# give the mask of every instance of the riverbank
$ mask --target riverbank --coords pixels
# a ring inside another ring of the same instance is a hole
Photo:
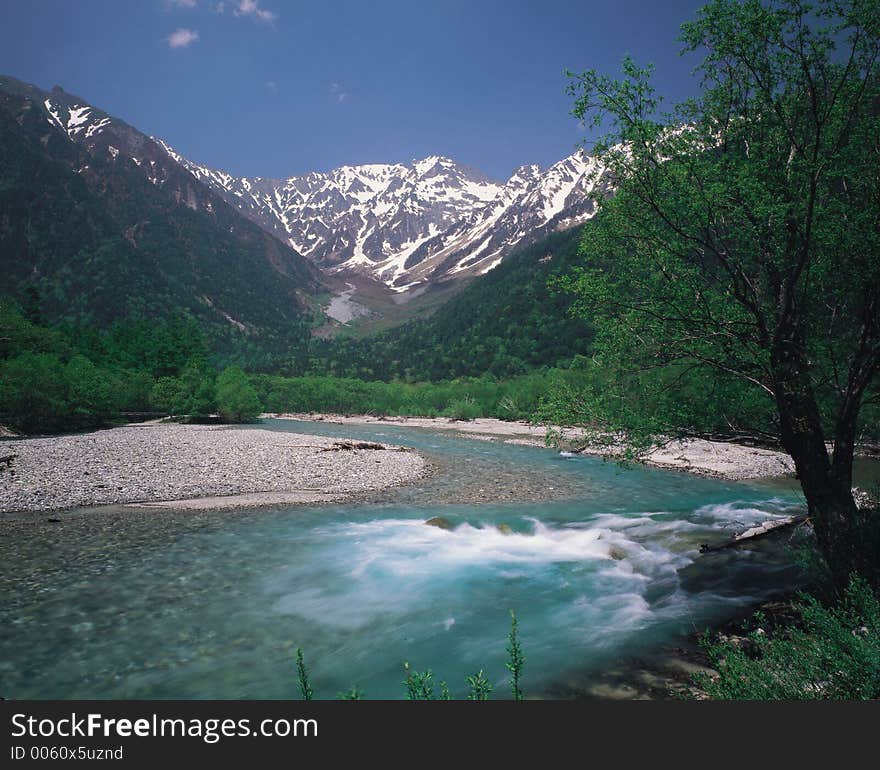
[[[797,608],[799,592],[785,591],[774,598],[738,609],[727,618],[702,629],[683,634],[675,643],[659,645],[654,649],[634,657],[623,657],[607,667],[598,677],[593,676],[583,683],[575,679],[567,685],[558,686],[550,695],[562,699],[612,700],[711,700],[699,683],[696,676],[718,677],[718,673],[701,644],[701,638],[705,635],[714,642],[729,642],[735,646],[748,645],[747,627],[754,627],[755,613],[761,613],[763,628],[766,632],[796,624],[801,615]]]
[[[786,453],[726,442],[715,442],[699,439],[684,439],[671,441],[644,454],[638,461],[650,466],[670,470],[683,471],[703,476],[728,480],[742,480],[786,476],[794,473],[794,463]],[[264,417],[358,425],[381,424],[446,431],[474,439],[546,447],[547,426],[538,426],[527,423],[485,418],[464,421],[447,418],[405,417],[379,417],[367,415],[301,414],[268,414]],[[586,432],[581,429],[550,426],[551,431],[564,437],[564,443],[578,446],[586,440]],[[578,449],[579,453],[608,457],[620,451],[620,447],[610,447],[604,444],[594,443]]]
[[[255,432],[276,445],[301,444],[319,458],[342,463],[352,451],[366,457],[385,450],[320,451],[347,437],[364,443],[413,444],[438,471],[414,484],[357,496],[352,504],[213,511],[107,505],[56,513],[4,514],[0,551],[8,576],[0,582],[11,598],[0,618],[13,632],[0,648],[0,658],[10,664],[7,688],[14,697],[289,697],[291,683],[277,672],[289,670],[292,641],[306,650],[322,694],[332,694],[360,680],[370,697],[400,697],[399,662],[417,655],[461,688],[472,664],[503,673],[503,648],[496,643],[510,606],[517,609],[530,663],[529,695],[568,697],[639,697],[650,673],[653,697],[663,697],[660,666],[624,659],[618,666],[610,650],[621,645],[620,656],[649,655],[658,645],[678,644],[678,627],[701,626],[741,605],[737,595],[766,596],[765,574],[788,586],[768,542],[742,560],[732,550],[709,557],[692,557],[698,543],[778,513],[784,504],[768,503],[763,492],[675,474],[659,474],[494,442],[477,443],[434,432],[388,427],[272,423],[264,430],[173,425],[117,429],[141,454],[149,436],[181,443],[191,430],[207,436],[199,451],[210,451],[226,434]],[[372,678],[362,683],[363,665],[337,652],[355,632]],[[613,668],[621,676],[644,668],[632,690],[597,673]],[[424,526],[434,516],[448,519],[450,530]],[[563,647],[571,652],[561,662],[555,651]]]
[[[118,505],[185,510],[198,510],[345,501],[359,495],[413,482],[430,472],[427,461],[413,450],[383,444],[381,449],[335,449],[336,439],[225,426],[154,424],[127,426],[83,434],[4,441],[3,455],[15,455],[8,467],[0,467],[0,512],[45,511],[100,505]]]

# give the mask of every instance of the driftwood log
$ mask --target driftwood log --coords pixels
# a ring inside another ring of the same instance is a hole
[[[700,553],[714,552],[737,546],[749,541],[762,537],[774,532],[801,524],[809,518],[807,514],[800,514],[783,519],[767,521],[761,524],[751,528],[727,541],[716,545],[701,544]]]
[[[347,451],[359,449],[370,450],[383,450],[387,448],[382,444],[373,442],[341,441],[337,441],[331,446],[321,450],[325,452],[336,451]]]

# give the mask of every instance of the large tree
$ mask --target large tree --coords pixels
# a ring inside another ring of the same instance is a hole
[[[701,95],[665,112],[650,83],[651,70],[625,60],[623,80],[590,71],[570,77],[576,115],[610,131],[599,148],[616,184],[615,195],[599,201],[600,213],[583,231],[582,251],[595,261],[568,281],[580,308],[602,317],[598,344],[637,365],[674,369],[679,375],[710,371],[712,379],[743,382],[773,409],[780,443],[793,458],[822,553],[834,575],[844,577],[851,569],[870,570],[878,555],[865,553],[859,541],[862,522],[851,492],[854,448],[863,404],[875,398],[880,355],[880,5],[876,0],[775,0],[714,0],[681,29],[686,52],[700,56]]]

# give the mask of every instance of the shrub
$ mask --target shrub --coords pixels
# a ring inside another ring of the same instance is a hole
[[[488,700],[492,690],[492,686],[485,676],[482,669],[476,674],[466,677],[466,681],[469,691],[467,698],[469,700]]]
[[[433,678],[433,673],[430,669],[424,672],[419,672],[411,670],[409,663],[405,663],[404,668],[406,673],[406,677],[404,681],[408,700],[435,700]]]
[[[260,403],[257,393],[244,371],[237,367],[229,367],[220,374],[217,380],[216,391],[217,406],[223,419],[229,422],[253,422],[261,412]]]
[[[55,354],[36,354],[27,352],[0,364],[0,413],[6,413],[12,426],[27,433],[58,431],[67,423],[70,405],[65,367]]]
[[[695,681],[714,699],[776,700],[873,699],[880,697],[880,603],[865,579],[853,576],[841,600],[831,606],[825,606],[812,596],[802,594],[797,606],[801,616],[801,625],[776,630],[771,636],[758,627],[747,636],[746,643],[714,642],[704,636],[701,643],[718,675],[699,674]]]
[[[414,671],[406,661],[404,665],[405,678],[403,682],[407,700],[452,700],[446,680],[439,681],[439,697],[435,694],[434,673],[430,669],[422,672]],[[508,654],[506,666],[511,675],[511,690],[515,700],[522,700],[524,696],[520,686],[520,681],[525,660],[518,638],[518,624],[515,614],[512,609],[510,613],[511,623],[506,650]],[[465,677],[468,688],[467,700],[488,700],[493,688],[482,669],[478,673]],[[296,648],[296,666],[299,689],[304,700],[312,700],[314,694],[304,662],[301,648]],[[337,693],[337,699],[346,700],[363,700],[365,693],[359,686],[353,686],[348,690]]]
[[[451,418],[461,420],[470,420],[482,416],[482,410],[474,398],[468,395],[451,402],[445,411],[444,415]]]

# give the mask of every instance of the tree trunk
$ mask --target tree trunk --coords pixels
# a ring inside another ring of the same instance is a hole
[[[790,337],[773,348],[771,359],[775,395],[779,414],[782,444],[794,460],[797,476],[806,499],[818,546],[836,584],[845,586],[851,572],[861,567],[858,544],[857,508],[851,491],[852,453],[847,454],[855,439],[855,420],[851,427],[851,435],[837,435],[834,439],[842,445],[843,455],[836,457],[833,464],[828,452],[817,403],[807,375],[808,367],[800,345]]]

